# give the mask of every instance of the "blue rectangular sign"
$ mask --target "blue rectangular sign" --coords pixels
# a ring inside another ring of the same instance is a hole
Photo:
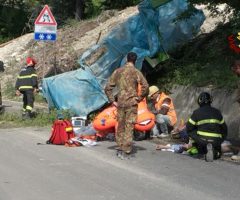
[[[57,36],[56,37],[56,33],[36,33],[35,31],[34,35],[34,39],[36,40],[49,41],[55,41]]]

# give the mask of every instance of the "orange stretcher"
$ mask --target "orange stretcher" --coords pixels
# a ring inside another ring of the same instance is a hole
[[[113,106],[111,106],[105,109],[100,113],[97,115],[93,121],[93,127],[98,131],[106,131],[114,129],[117,125],[117,107]],[[135,127],[135,130],[142,132],[148,131],[152,129],[155,124],[155,115],[148,110],[147,106],[146,99],[143,99],[138,105],[138,111],[137,120],[134,127]]]

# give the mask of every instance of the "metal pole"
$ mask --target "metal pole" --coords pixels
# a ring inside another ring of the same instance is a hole
[[[55,48],[54,61],[54,75],[58,74],[57,73],[57,48],[58,50],[56,42],[54,42],[54,47],[55,45],[54,50]]]
[[[43,56],[43,65],[42,76],[42,80],[44,78],[45,72],[46,58],[46,43],[44,43]]]

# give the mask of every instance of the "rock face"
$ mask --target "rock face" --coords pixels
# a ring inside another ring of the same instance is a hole
[[[210,93],[213,97],[213,101],[212,106],[217,107],[221,111],[226,122],[228,126],[228,138],[240,139],[240,105],[236,101],[237,94],[237,90],[214,89],[210,88],[201,88],[182,86],[176,86],[172,88],[170,96],[171,96],[174,102],[178,117],[179,121],[182,119],[187,120],[190,116],[194,110],[198,108],[197,99],[198,96],[201,92],[206,91]]]

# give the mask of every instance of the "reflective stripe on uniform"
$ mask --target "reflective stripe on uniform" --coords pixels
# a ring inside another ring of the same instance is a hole
[[[20,76],[19,74],[18,78],[20,79],[24,79],[28,78],[37,77],[37,74],[32,74],[30,75]]]
[[[30,110],[30,112],[33,108],[30,106],[26,106],[26,110]]]
[[[203,136],[211,137],[215,137],[222,138],[222,135],[218,133],[214,133],[201,131],[197,131],[197,134]]]
[[[192,124],[192,125],[196,125],[196,122],[194,121],[190,118],[189,118],[188,122]]]
[[[224,123],[224,119],[220,120],[222,121],[215,119],[204,119],[206,120],[201,120],[197,122],[196,121],[196,125],[211,124],[223,124]]]
[[[71,127],[67,127],[64,129],[68,132],[72,131],[74,129]]]
[[[187,150],[187,151],[190,155],[194,155],[198,154],[198,149],[194,146]]]
[[[24,89],[33,89],[33,86],[21,86],[20,85],[19,90]]]

